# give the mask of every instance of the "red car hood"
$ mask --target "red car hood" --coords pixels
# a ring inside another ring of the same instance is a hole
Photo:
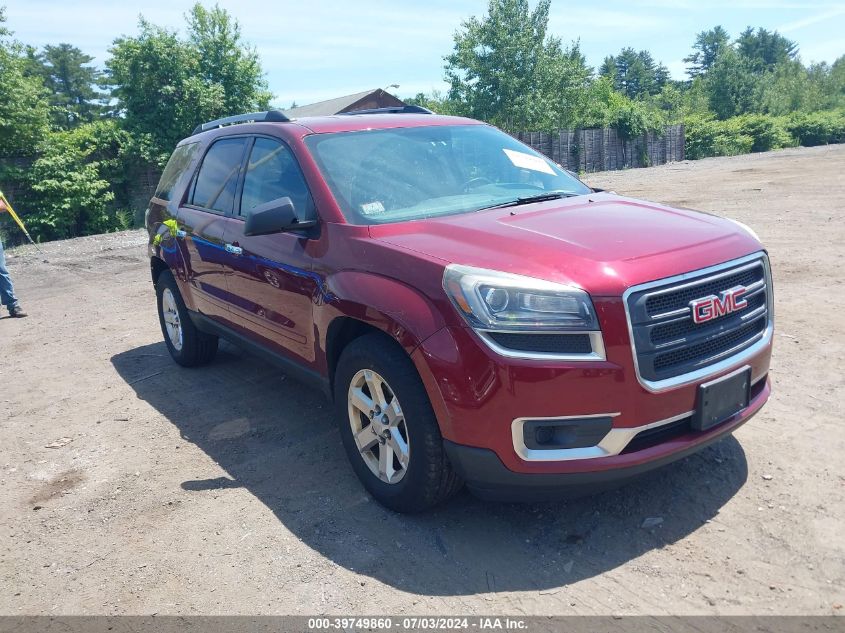
[[[714,265],[761,250],[762,246],[745,230],[730,220],[695,211],[678,209],[604,193],[521,206],[403,223],[370,226],[372,238],[454,263],[509,272],[565,283],[583,288],[595,296],[617,296],[630,286]]]

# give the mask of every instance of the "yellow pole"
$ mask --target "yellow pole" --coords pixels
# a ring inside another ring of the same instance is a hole
[[[8,212],[32,244],[41,252],[37,244],[33,239],[28,232],[19,216],[16,213],[3,192],[0,189],[0,202],[2,202],[4,208],[0,208],[0,212],[4,210]]]

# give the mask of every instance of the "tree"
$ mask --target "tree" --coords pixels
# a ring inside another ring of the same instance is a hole
[[[704,86],[707,93],[710,110],[720,119],[725,119],[741,114],[754,111],[760,102],[760,91],[763,85],[759,77],[754,73],[752,63],[731,47],[727,47],[720,55],[704,79]]]
[[[225,10],[216,5],[213,9],[206,9],[201,3],[196,3],[187,15],[189,40],[198,53],[200,74],[207,84],[220,86],[223,90],[223,107],[226,114],[239,113],[247,103],[253,109],[267,109],[272,95],[267,89],[257,52],[243,42],[239,23]]]
[[[547,32],[550,0],[541,0],[532,12],[526,0],[490,0],[487,15],[480,19],[473,17],[463,22],[462,27],[454,36],[454,51],[445,58],[445,79],[450,85],[448,100],[458,105],[461,113],[486,120],[510,130],[549,129],[559,126],[565,119],[566,95],[561,92],[568,87],[585,84],[589,73],[577,48],[564,50],[559,39],[549,36]]]
[[[616,56],[610,56],[605,59],[600,71],[600,75],[610,78],[618,91],[633,99],[656,94],[660,92],[669,79],[668,69],[662,64],[657,64],[649,52],[645,50],[637,51],[627,46]]]
[[[410,105],[416,105],[427,108],[438,114],[443,114],[448,115],[459,114],[460,109],[438,90],[433,90],[428,94],[421,92],[411,98],[403,100]]]
[[[179,39],[176,33],[156,26],[141,18],[139,22],[140,35],[133,37],[124,37],[114,41],[107,67],[111,82],[114,86],[113,95],[117,99],[116,110],[123,119],[125,128],[135,137],[139,152],[143,157],[155,163],[163,164],[175,144],[190,133],[193,126],[211,117],[212,113],[223,109],[223,96],[220,87],[208,89],[200,77],[198,57],[189,45]]]
[[[828,64],[819,64],[807,68],[798,61],[789,61],[778,64],[772,71],[765,74],[765,79],[762,83],[761,100],[758,110],[775,115],[785,115],[798,111],[808,111],[821,110],[828,106],[826,91],[829,74]]]
[[[840,107],[845,106],[845,55],[841,56],[830,66],[825,83],[825,91],[828,101],[828,107]]]
[[[103,83],[103,78],[98,70],[90,65],[94,58],[85,54],[79,49],[67,43],[62,43],[55,46],[47,45],[34,59],[37,70],[51,94],[52,116],[54,122],[58,127],[66,129],[92,120],[104,111],[104,101],[107,95],[95,89],[95,85]]]
[[[693,79],[707,72],[714,64],[719,56],[729,45],[730,38],[728,33],[722,26],[718,25],[711,30],[699,32],[693,45],[693,52],[682,60],[688,64],[687,74]]]
[[[49,129],[49,106],[46,92],[40,80],[28,73],[29,66],[24,49],[19,43],[11,39],[12,34],[5,26],[5,9],[0,6],[0,82],[5,98],[0,99],[0,156],[20,156],[33,154],[37,143],[42,139]]]
[[[572,127],[576,126],[586,105],[589,87],[592,81],[593,70],[586,64],[586,60],[580,49],[580,44],[576,41],[572,45],[553,57],[551,62],[552,72],[552,89],[555,96],[557,109],[554,120],[548,122],[555,127]]]
[[[798,53],[798,48],[796,43],[786,38],[775,31],[769,31],[763,28],[759,28],[755,31],[752,27],[747,27],[736,41],[737,51],[749,62],[752,70],[756,72],[771,70],[776,66],[794,59]]]
[[[39,154],[28,173],[32,193],[27,206],[33,210],[26,218],[33,233],[41,239],[57,239],[104,232],[117,226],[112,203],[115,197],[111,187],[110,176],[114,175],[116,149],[111,145],[126,142],[114,119],[85,124],[50,134],[39,146]]]
[[[239,26],[226,12],[216,7],[211,12],[196,4],[188,17],[190,39],[184,40],[175,32],[151,24],[142,17],[139,22],[140,35],[115,39],[107,65],[119,116],[123,117],[124,127],[134,135],[139,153],[148,160],[163,166],[176,143],[190,134],[197,124],[219,117],[268,108],[269,98],[255,52],[241,45]]]

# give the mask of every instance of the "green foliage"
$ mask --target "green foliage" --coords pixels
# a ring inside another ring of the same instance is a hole
[[[727,31],[722,26],[718,25],[711,30],[698,33],[693,46],[693,52],[682,60],[688,64],[687,74],[693,79],[707,72],[714,64],[720,55],[729,45],[730,37]]]
[[[762,85],[757,75],[754,74],[751,63],[732,48],[727,48],[721,54],[704,78],[703,85],[708,98],[709,109],[720,119],[726,119],[741,114],[753,111],[755,106],[760,100],[760,92]]]
[[[210,86],[219,86],[223,94],[223,109],[220,115],[235,114],[245,111],[268,108],[272,94],[267,89],[257,51],[243,41],[239,23],[225,10],[216,5],[211,9],[206,9],[201,3],[195,3],[187,16],[189,40],[198,56],[199,70],[205,82]]]
[[[754,141],[753,137],[740,133],[735,130],[729,130],[726,122],[699,115],[689,116],[685,121],[685,153],[688,159],[699,159],[714,156],[731,156],[750,152]]]
[[[755,31],[752,27],[748,27],[738,38],[736,44],[738,53],[749,62],[755,71],[771,70],[779,64],[785,63],[795,58],[798,52],[797,44],[781,35],[776,31],[769,31],[763,28],[759,28]]]
[[[645,101],[654,111],[655,116],[659,113],[663,120],[662,123],[669,124],[677,123],[681,121],[684,113],[689,107],[684,88],[674,83],[666,83],[658,94],[652,96]]]
[[[616,110],[613,118],[610,122],[610,127],[614,127],[622,139],[629,141],[642,136],[648,131],[661,129],[663,122],[657,114],[643,105],[633,101],[623,105]]]
[[[405,99],[405,102],[410,105],[417,105],[428,109],[438,114],[447,115],[453,115],[460,114],[460,109],[459,105],[454,103],[437,90],[433,90],[430,94],[418,93],[414,98]]]
[[[778,65],[771,71],[765,74],[758,108],[762,111],[776,115],[784,115],[797,111],[813,111],[827,107],[831,101],[825,93],[825,86],[829,69],[826,65],[817,65],[806,69],[799,61],[787,61]]]
[[[180,40],[176,33],[153,25],[142,18],[139,24],[140,36],[116,39],[110,52],[112,56],[107,65],[111,80],[116,86],[113,94],[117,99],[117,110],[123,117],[125,127],[133,135],[138,153],[145,159],[156,164],[163,164],[177,142],[189,134],[192,128],[204,118],[213,118],[210,113],[223,110],[223,95],[220,87],[206,87],[199,75],[199,60],[191,46]]]
[[[106,207],[115,195],[108,191],[109,183],[100,177],[97,163],[89,160],[93,141],[86,126],[81,126],[74,130],[59,132],[51,135],[39,148],[41,154],[30,170],[31,185],[34,195],[30,203],[35,210],[28,215],[27,220],[33,232],[49,239],[61,238],[83,234],[86,228],[99,228],[103,223]]]
[[[838,111],[805,113],[796,113],[788,117],[785,126],[788,132],[796,139],[797,143],[803,146],[811,146],[845,142],[845,110]]]
[[[197,124],[216,118],[268,107],[269,97],[256,53],[242,44],[239,26],[228,12],[217,7],[209,11],[197,3],[188,15],[189,36],[185,41],[174,32],[154,25],[141,18],[139,23],[140,35],[115,39],[107,66],[117,101],[117,111],[122,115],[124,126],[133,136],[137,153],[154,164],[163,165],[177,142],[190,134]]]
[[[738,134],[750,137],[752,141],[751,152],[762,152],[796,145],[795,141],[786,128],[784,119],[760,114],[749,114],[740,116],[726,122],[730,131],[736,130]]]
[[[613,127],[618,128],[622,137],[626,139],[632,139],[649,131],[660,131],[666,123],[666,118],[663,112],[653,104],[645,101],[633,100],[615,90],[610,77],[598,77],[587,90],[584,108],[577,118],[575,127],[588,128]]]
[[[41,77],[50,96],[53,123],[58,127],[66,129],[84,122],[89,122],[104,112],[107,95],[94,89],[94,85],[102,83],[104,79],[96,68],[89,65],[94,58],[85,54],[79,49],[67,43],[62,43],[56,46],[46,45],[41,53],[29,52],[28,56],[31,72]]]
[[[31,232],[43,239],[56,239],[105,232],[122,226],[123,222],[111,207],[115,197],[109,177],[125,169],[119,163],[121,147],[129,141],[124,132],[120,131],[114,120],[103,120],[52,133],[38,146],[39,154],[27,175],[31,193],[27,196],[26,205],[30,211],[26,217]]]
[[[28,74],[29,65],[22,46],[11,38],[11,33],[5,27],[5,8],[0,7],[0,83],[5,97],[0,100],[0,156],[20,157],[33,155],[36,145],[45,135],[49,128],[49,106],[47,100],[47,94],[39,79]]]
[[[600,75],[612,79],[615,89],[628,97],[632,99],[658,94],[666,84],[669,77],[668,69],[662,64],[656,63],[650,53],[644,50],[638,52],[629,47],[624,49],[616,56],[610,56],[605,59],[600,71]]]
[[[692,115],[685,119],[686,147],[687,158],[696,159],[711,156],[721,156],[768,151],[797,145],[799,140],[794,131],[795,126],[800,123],[796,119],[758,114],[748,114],[721,121],[708,116]],[[836,138],[833,130],[838,129],[841,138],[845,133],[845,121],[839,120],[839,129],[830,120],[827,129],[830,138]],[[806,115],[812,120],[817,120],[811,115]]]
[[[445,79],[450,85],[448,97],[460,113],[485,120],[509,130],[528,130],[551,129],[565,125],[588,84],[590,73],[576,45],[564,51],[559,39],[547,35],[549,0],[540,0],[534,10],[530,10],[527,0],[490,0],[487,15],[480,19],[475,17],[466,20],[456,34],[453,52],[445,58]]]

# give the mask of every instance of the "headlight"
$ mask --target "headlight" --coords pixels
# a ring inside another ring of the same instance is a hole
[[[581,289],[543,280],[496,271],[449,264],[444,273],[443,287],[454,305],[472,327],[484,330],[507,331],[598,331],[599,327],[594,308],[588,294]]]

